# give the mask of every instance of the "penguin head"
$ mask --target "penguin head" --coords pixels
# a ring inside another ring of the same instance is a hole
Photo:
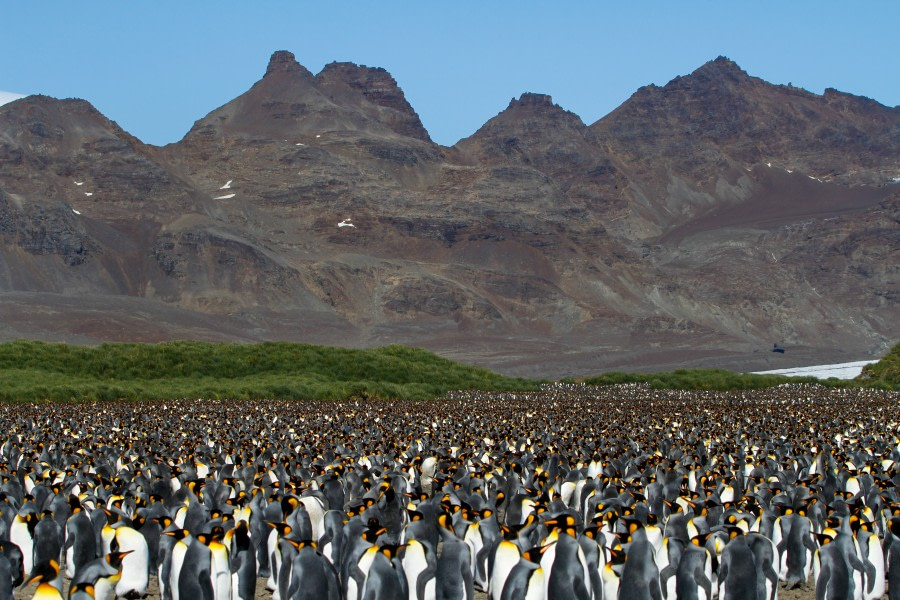
[[[41,518],[38,514],[34,512],[30,512],[24,516],[24,520],[27,526],[30,535],[33,539],[35,529],[37,525]]]
[[[69,597],[71,597],[77,593],[83,593],[87,595],[91,598],[95,598],[95,589],[93,584],[89,582],[81,582],[72,586],[69,591]]]
[[[48,583],[58,578],[60,574],[60,568],[57,561],[52,559],[42,562],[35,566],[32,571],[22,585],[23,588],[35,582]]]
[[[838,533],[834,528],[826,527],[821,533],[815,534],[820,546],[824,546],[834,541],[838,537]]]
[[[284,537],[289,535],[293,530],[291,526],[286,523],[282,522],[277,523],[267,522],[270,527],[278,531],[279,537]]]
[[[165,529],[169,527],[173,522],[171,518],[167,516],[162,516],[158,517],[154,517],[153,520],[159,524],[161,528]]]
[[[438,517],[438,523],[441,528],[447,530],[453,531],[453,527],[452,523],[451,514],[445,511],[441,513]]]
[[[318,548],[318,544],[312,540],[303,540],[299,541],[290,539],[286,540],[295,548],[298,550],[309,547],[315,550]]]
[[[567,534],[573,537],[576,537],[576,519],[569,513],[559,515],[555,518],[544,521],[544,524],[552,530]]]
[[[379,548],[379,552],[385,555],[389,559],[393,559],[399,556],[400,552],[405,548],[405,545],[398,545],[384,544]]]
[[[362,533],[361,536],[364,540],[370,543],[374,544],[381,535],[387,533],[387,529],[379,526],[376,520],[376,525],[367,527]]]
[[[522,553],[522,558],[528,561],[537,565],[540,565],[542,556],[546,549],[552,546],[552,543],[544,546],[535,548],[528,549]]]
[[[893,517],[888,524],[888,529],[895,537],[900,538],[900,517]]]
[[[225,529],[221,526],[216,526],[212,528],[210,534],[211,540],[217,542],[221,542],[225,537]]]
[[[191,534],[185,529],[175,529],[175,530],[163,532],[165,533],[163,534],[174,538],[178,541],[182,540]]]

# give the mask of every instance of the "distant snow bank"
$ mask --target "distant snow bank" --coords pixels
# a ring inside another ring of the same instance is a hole
[[[801,367],[756,372],[753,374],[766,374],[792,376],[800,377],[809,376],[825,379],[832,377],[840,379],[852,379],[856,377],[861,373],[864,366],[878,361],[875,360],[867,360],[836,364]]]
[[[2,105],[24,97],[24,95],[5,91],[0,91],[0,105]]]

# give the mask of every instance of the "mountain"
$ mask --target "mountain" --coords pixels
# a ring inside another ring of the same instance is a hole
[[[542,94],[524,93],[472,135],[450,148],[434,144],[394,78],[382,69],[333,62],[315,76],[284,51],[274,53],[261,79],[245,93],[197,121],[181,141],[161,148],[143,144],[83,101],[28,96],[0,108],[0,339],[31,337],[79,342],[189,338],[241,341],[283,339],[356,346],[406,342],[512,374],[554,376],[588,374],[611,368],[637,369],[709,366],[757,369],[878,356],[898,338],[898,250],[900,246],[900,109],[829,89],[823,96],[751,77],[730,60],[721,57],[661,87],[645,86],[612,113],[589,125]],[[788,348],[784,355],[768,352],[774,342]]]

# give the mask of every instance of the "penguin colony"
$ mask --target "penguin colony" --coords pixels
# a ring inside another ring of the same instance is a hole
[[[774,599],[796,587],[819,599],[900,599],[900,414],[898,393],[791,385],[770,390],[724,393],[657,391],[634,385],[601,388],[556,384],[533,394],[459,392],[437,402],[211,402],[0,405],[0,425],[7,436],[0,447],[0,600],[31,594],[38,600],[140,598],[156,587],[162,600],[250,600],[263,594],[276,600],[327,599],[635,599]]]

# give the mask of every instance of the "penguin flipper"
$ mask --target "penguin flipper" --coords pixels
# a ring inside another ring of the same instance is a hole
[[[436,567],[430,565],[421,571],[416,581],[416,598],[418,599],[425,598],[425,591],[427,584],[431,581],[433,581],[436,576]]]
[[[695,579],[699,585],[705,591],[707,599],[712,599],[713,595],[713,585],[711,579],[707,577],[705,572],[700,571],[695,575]]]
[[[818,580],[815,583],[815,594],[816,600],[826,600],[826,592],[831,573],[831,568],[823,569]]]

